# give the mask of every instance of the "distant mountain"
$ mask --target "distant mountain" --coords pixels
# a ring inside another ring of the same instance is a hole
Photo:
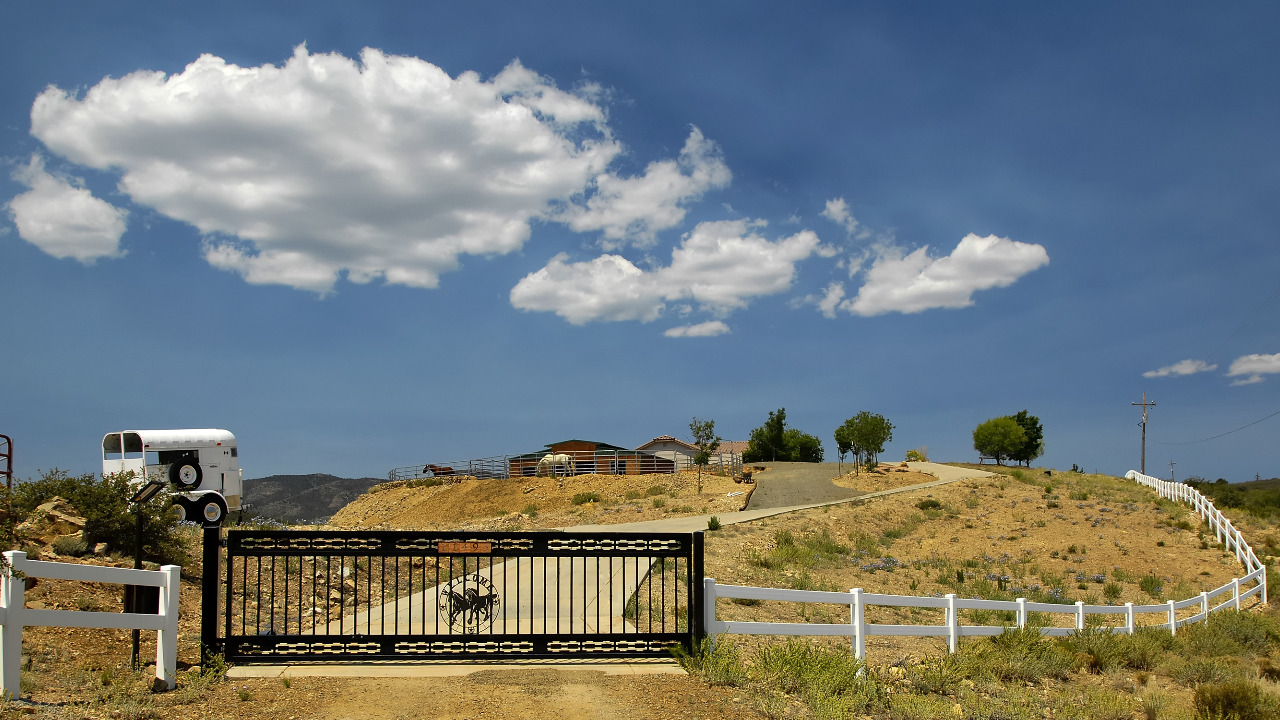
[[[343,478],[325,474],[309,474],[305,475],[276,475],[244,481],[244,502],[252,504],[248,512],[254,515],[269,517],[286,523],[325,522],[336,512],[377,483],[386,482],[386,478]]]

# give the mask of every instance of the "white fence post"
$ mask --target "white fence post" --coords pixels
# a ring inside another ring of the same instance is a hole
[[[165,683],[170,691],[176,687],[176,662],[180,589],[180,566],[166,565],[159,570],[165,574],[165,585],[160,588],[159,610],[164,619],[163,629],[158,632],[156,655],[156,676]]]
[[[703,584],[703,627],[707,630],[710,637],[711,648],[714,649],[715,645],[716,636],[712,629],[714,625],[716,617],[716,583],[713,577],[704,577]]]
[[[1240,582],[1238,578],[1234,578],[1232,582],[1233,590],[1233,605],[1235,610],[1240,611]]]
[[[1135,630],[1135,616],[1133,602],[1125,602],[1126,609],[1125,613],[1126,623],[1126,632],[1130,635],[1134,634]]]
[[[851,609],[851,621],[853,628],[853,649],[856,659],[861,661],[865,660],[865,623],[864,606],[862,600],[863,589],[859,588],[852,588],[851,593],[853,597]]]
[[[1016,599],[1018,607],[1017,610],[1017,625],[1018,629],[1025,629],[1028,621],[1026,604],[1028,599],[1021,597]]]
[[[1075,603],[1076,609],[1076,615],[1075,622],[1076,630],[1079,631],[1084,630],[1085,626],[1085,605],[1083,601],[1078,601]]]
[[[25,580],[14,575],[22,571],[22,566],[26,561],[26,553],[21,551],[8,551],[3,554],[11,568],[3,577],[3,583],[0,587],[0,605],[3,609],[4,617],[0,629],[0,681],[2,694],[13,701],[20,696],[20,674],[22,639],[22,615],[25,599]]]
[[[1176,610],[1175,601],[1171,600],[1168,603],[1168,622],[1171,635],[1176,635],[1176,629],[1177,625],[1176,618]]]
[[[956,596],[953,592],[945,596],[947,601],[946,617],[948,628],[948,645],[949,653],[955,653],[958,649],[959,625],[956,604]]]
[[[1201,611],[1204,615],[1204,623],[1208,624],[1209,608],[1209,597],[1207,592],[1201,591]]]

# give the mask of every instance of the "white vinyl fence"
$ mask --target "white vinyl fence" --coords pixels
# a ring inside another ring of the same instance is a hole
[[[176,685],[176,656],[178,628],[180,566],[166,565],[155,571],[28,560],[24,551],[8,551],[3,554],[13,570],[0,576],[0,692],[11,699],[19,697],[23,626],[38,626],[153,630],[157,631],[156,676],[172,690]],[[23,577],[160,587],[159,614],[117,613],[37,609],[25,607],[25,582]]]
[[[1009,627],[1026,628],[1029,612],[1073,615],[1073,627],[1042,627],[1040,633],[1050,636],[1064,636],[1085,628],[1088,615],[1118,616],[1116,622],[1104,627],[1113,632],[1134,633],[1138,615],[1157,614],[1161,625],[1174,633],[1187,624],[1207,621],[1210,614],[1225,609],[1239,610],[1243,601],[1256,595],[1263,604],[1267,603],[1266,569],[1230,521],[1194,488],[1129,471],[1125,477],[1155,489],[1162,498],[1189,503],[1207,523],[1228,550],[1232,550],[1248,572],[1218,588],[1188,599],[1152,605],[1099,606],[1078,602],[1073,605],[1031,602],[1022,597],[1012,602],[961,598],[952,593],[939,598],[865,593],[860,587],[847,592],[811,591],[716,584],[713,578],[704,579],[704,623],[708,634],[747,634],[850,637],[856,658],[865,660],[865,645],[867,636],[918,636],[947,638],[949,652],[956,652],[960,636],[996,636]],[[728,598],[847,605],[850,609],[849,623],[780,623],[718,620],[716,616],[716,598]],[[944,609],[943,625],[903,625],[867,623],[864,615],[868,606]],[[1016,614],[1015,626],[960,625],[960,610],[1008,611]],[[1179,619],[1178,612],[1197,607],[1197,613]],[[1228,599],[1214,605],[1218,598],[1229,593]]]

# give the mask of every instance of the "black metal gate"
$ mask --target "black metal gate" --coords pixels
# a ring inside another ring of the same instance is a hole
[[[222,553],[217,529],[205,534],[203,644],[234,662],[398,660],[497,658],[638,657],[667,655],[672,645],[690,646],[695,635],[701,635],[702,533],[572,533],[550,532],[266,531],[229,530]]]

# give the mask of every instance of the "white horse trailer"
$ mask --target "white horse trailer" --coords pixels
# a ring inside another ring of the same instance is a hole
[[[219,429],[178,429],[174,430],[128,430],[106,434],[102,440],[103,474],[133,472],[138,483],[156,479],[172,484],[174,505],[181,519],[200,520],[208,524],[219,524],[228,512],[241,509],[243,475],[239,467],[236,439],[230,431]]]

